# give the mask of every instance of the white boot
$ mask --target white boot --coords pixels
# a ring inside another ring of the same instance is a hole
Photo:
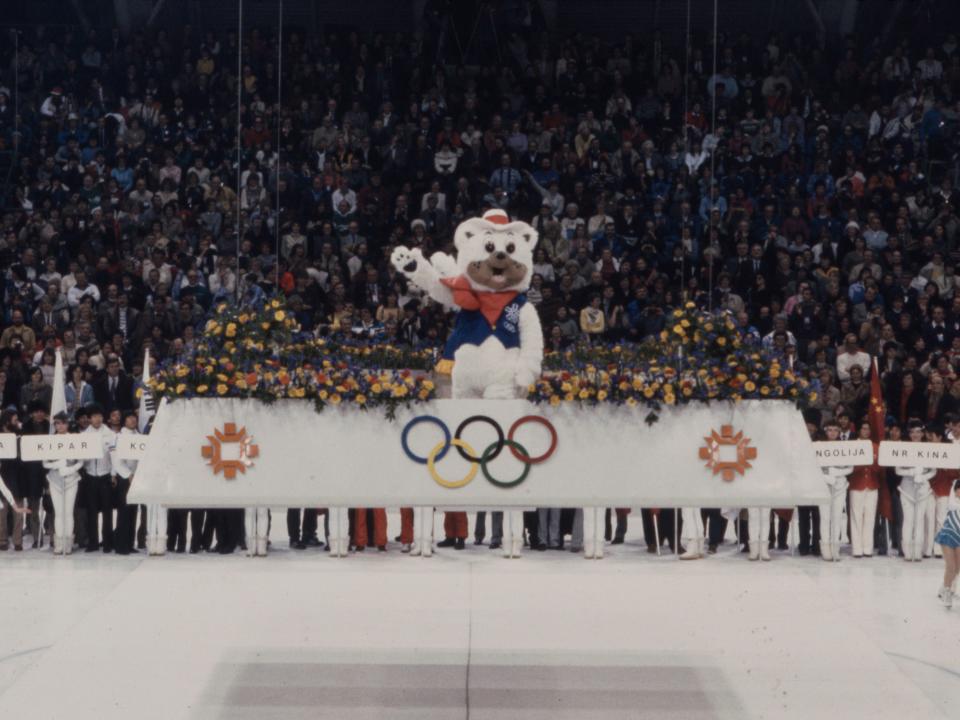
[[[771,559],[769,553],[769,542],[765,541],[760,542],[759,554],[761,561],[768,561]]]
[[[61,543],[62,541],[60,537],[55,535],[52,539],[52,546],[53,554],[58,555],[62,555],[63,551]]]
[[[421,542],[421,556],[425,558],[432,557],[432,540],[427,540]]]
[[[593,559],[595,554],[594,541],[586,539],[584,541],[584,548],[583,553],[585,559]]]
[[[751,561],[755,561],[759,559],[760,555],[760,543],[753,541],[749,541],[749,550],[748,559]]]
[[[841,559],[840,544],[839,542],[834,542],[832,546],[831,552],[834,560],[838,561]]]
[[[420,548],[421,543],[419,541],[415,541],[415,542],[411,544],[408,551],[411,556],[421,556],[421,546]]]
[[[702,542],[695,539],[690,539],[687,543],[685,552],[679,556],[681,560],[693,560],[702,558]]]
[[[267,554],[268,541],[266,537],[258,537],[256,540],[256,554],[259,556],[266,556]]]
[[[61,538],[61,547],[65,555],[70,555],[73,551],[73,536],[65,536]]]
[[[829,542],[821,541],[820,546],[821,554],[821,558],[826,561],[832,561],[833,558],[831,550],[831,545]]]
[[[512,543],[512,547],[511,558],[520,558],[522,554],[523,544],[523,538],[521,537],[514,536]]]
[[[410,543],[403,543],[401,546],[401,553],[407,554],[411,553],[412,549],[412,547]]]
[[[339,542],[336,538],[328,538],[327,544],[328,548],[328,557],[339,557]]]
[[[602,559],[604,556],[604,541],[599,539],[595,545],[594,552],[594,559]]]

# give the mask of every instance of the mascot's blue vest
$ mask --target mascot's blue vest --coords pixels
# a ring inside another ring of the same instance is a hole
[[[453,361],[456,350],[463,345],[467,344],[480,346],[490,336],[496,337],[506,349],[520,348],[519,322],[521,310],[527,301],[526,295],[521,293],[505,306],[494,326],[490,325],[480,310],[459,310],[453,329],[444,349],[443,360]]]

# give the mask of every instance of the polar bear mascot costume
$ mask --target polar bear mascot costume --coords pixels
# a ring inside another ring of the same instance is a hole
[[[510,399],[524,396],[527,387],[540,377],[543,352],[543,333],[536,308],[525,298],[533,272],[533,253],[538,240],[537,232],[526,222],[512,221],[503,210],[488,210],[482,217],[465,220],[455,230],[456,259],[442,252],[434,253],[428,261],[419,249],[400,246],[394,249],[391,259],[398,271],[435,301],[459,312],[443,355],[444,365],[452,364],[452,394],[454,398]],[[511,511],[505,528],[504,555],[517,557],[522,547],[522,512]],[[430,539],[420,541],[421,550],[429,547]]]

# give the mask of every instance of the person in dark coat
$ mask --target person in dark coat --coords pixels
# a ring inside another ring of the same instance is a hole
[[[94,383],[94,399],[107,415],[115,409],[125,412],[133,410],[134,383],[132,379],[121,370],[120,361],[116,355],[112,355],[107,358],[106,373]]]
[[[42,539],[40,525],[40,503],[45,491],[47,481],[46,474],[42,461],[21,461],[20,486],[21,496],[26,502],[30,512],[29,525],[33,541],[32,547],[36,549],[42,546]],[[29,418],[23,425],[23,435],[49,435],[50,424],[47,415],[47,408],[39,401],[33,401],[28,408]]]
[[[0,481],[4,486],[0,495],[0,550],[8,550],[11,533],[15,551],[22,551],[22,519],[19,515],[27,512],[20,490],[21,461],[17,458],[0,459]],[[9,408],[0,412],[0,433],[10,433],[19,434],[21,430],[18,414],[15,408]],[[8,514],[12,521],[12,527],[8,527]]]

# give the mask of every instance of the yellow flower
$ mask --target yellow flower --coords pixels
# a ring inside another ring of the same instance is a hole
[[[240,315],[238,319],[241,324],[246,324],[249,320],[249,316],[245,313]]]
[[[321,390],[318,395],[318,396],[321,400],[325,400],[327,399],[329,394],[326,390]]]
[[[597,394],[597,399],[598,401],[602,401],[606,399],[608,395],[606,391],[604,390],[600,390]]]
[[[378,383],[374,383],[371,387],[371,391],[375,394],[379,394],[382,390],[382,386]]]
[[[643,381],[639,378],[634,378],[632,382],[632,388],[639,391],[643,386]]]
[[[432,391],[435,387],[433,382],[429,380],[424,380],[422,384],[423,388],[429,391]]]
[[[359,405],[363,405],[366,403],[366,399],[365,395],[361,394],[358,394],[355,398],[355,402]]]
[[[568,393],[572,391],[572,387],[570,383],[568,382],[564,382],[561,386],[561,391],[565,393]]]
[[[280,322],[284,321],[285,317],[286,317],[284,311],[280,310],[279,310],[274,313],[274,319],[279,322]]]
[[[765,396],[769,394],[770,390],[766,385],[760,387],[760,394]]]
[[[236,336],[237,327],[236,324],[232,322],[227,324],[225,336],[231,338]]]
[[[672,328],[674,333],[680,335],[684,335],[684,329],[679,323]]]
[[[675,396],[671,394],[668,394],[664,396],[664,402],[669,405],[673,405],[675,402]]]
[[[687,319],[683,319],[680,324],[685,328],[689,328],[690,327],[690,323]]]
[[[198,394],[205,394],[209,389],[208,385],[204,384],[197,386],[196,390]]]
[[[235,384],[237,388],[243,390],[248,388],[247,384],[242,378],[238,378],[235,383]]]
[[[186,385],[183,383],[181,383],[177,385],[175,390],[176,394],[181,394],[185,392],[186,390]]]
[[[654,391],[652,387],[648,387],[644,389],[643,393],[645,397],[645,398],[649,399],[653,397],[654,393]]]
[[[816,392],[811,392],[809,397],[811,402],[815,402],[816,401],[818,396]]]
[[[751,381],[747,381],[744,386],[744,389],[748,392],[753,392],[756,388],[756,387],[755,383]]]
[[[705,324],[704,329],[709,332],[713,330],[713,326],[714,327],[712,323],[709,323]]]
[[[340,403],[342,398],[339,394],[335,393],[334,394],[330,396],[330,402],[335,405],[336,405]]]
[[[189,368],[183,365],[177,365],[176,372],[176,377],[181,378],[187,376],[189,373]]]
[[[551,396],[551,397],[549,402],[551,406],[555,407],[559,405],[561,401],[560,402],[560,397],[556,395]]]
[[[630,407],[634,407],[637,405],[637,401],[635,398],[631,397],[627,399],[626,404]]]
[[[274,308],[279,308],[280,306],[280,301],[277,299],[275,299],[271,301],[271,307]]]
[[[228,391],[228,387],[225,383],[221,383],[217,385],[216,390],[219,395],[224,395]]]
[[[574,396],[573,393],[567,393],[564,397],[565,402],[570,402],[574,400]]]
[[[694,302],[690,301],[688,301],[685,305],[686,310],[687,309],[693,309],[696,307]]]
[[[721,347],[726,345],[726,338],[724,337],[718,337],[716,341],[717,345],[721,346]]]
[[[692,388],[688,387],[684,387],[683,390],[683,395],[689,398],[692,394]]]
[[[581,400],[585,400],[589,397],[590,393],[588,389],[584,388],[579,392],[578,396]]]

